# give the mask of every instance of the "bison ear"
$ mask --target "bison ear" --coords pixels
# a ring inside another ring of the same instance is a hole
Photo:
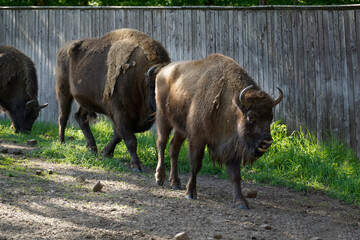
[[[232,99],[233,104],[238,108],[244,113],[246,112],[245,107],[241,102],[239,97],[240,95],[241,94],[237,91],[236,90]]]

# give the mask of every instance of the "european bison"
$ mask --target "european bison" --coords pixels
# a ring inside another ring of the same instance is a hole
[[[32,60],[23,53],[15,48],[10,46],[0,46],[0,105],[8,114],[17,133],[18,132],[30,132],[34,123],[38,116],[41,109],[47,106],[49,104],[45,104],[40,106],[38,100],[38,81],[35,66]]]
[[[196,184],[196,178],[201,166],[206,144],[214,160],[226,165],[229,176],[233,185],[235,202],[241,209],[249,209],[249,205],[242,195],[241,188],[241,164],[251,164],[262,155],[272,145],[272,138],[270,132],[270,127],[273,117],[272,109],[281,101],[283,95],[280,89],[280,96],[275,100],[259,88],[243,68],[231,58],[218,54],[213,54],[202,60],[194,61],[183,61],[172,63],[161,69],[156,78],[156,96],[157,110],[156,119],[158,139],[158,162],[155,177],[158,184],[163,185],[165,178],[164,153],[170,132],[174,128],[174,133],[170,145],[170,156],[171,160],[170,181],[173,189],[181,189],[177,168],[177,162],[180,148],[185,139],[188,138],[188,150],[191,169],[186,195],[188,199],[197,199]]]
[[[154,98],[154,89],[150,92],[150,87],[146,78],[146,73],[149,68],[156,64],[164,65],[168,64],[170,60],[167,52],[162,45],[145,34],[136,30],[128,29],[121,29],[107,33],[101,38],[94,38],[71,41],[62,46],[58,53],[56,73],[56,91],[59,109],[58,123],[59,127],[59,141],[64,142],[65,129],[71,109],[73,98],[79,103],[80,107],[76,114],[75,118],[84,134],[86,139],[87,145],[92,151],[97,152],[96,142],[89,127],[89,120],[98,113],[107,115],[113,123],[114,135],[112,139],[103,150],[103,155],[108,156],[112,155],[117,144],[123,139],[131,156],[131,164],[134,169],[141,171],[140,161],[137,155],[137,141],[134,133],[146,131],[151,127],[154,121],[154,104],[151,104],[151,97]],[[155,77],[156,73],[161,67],[150,72],[151,79]]]

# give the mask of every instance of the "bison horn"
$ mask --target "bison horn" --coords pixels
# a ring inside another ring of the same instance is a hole
[[[30,100],[27,102],[26,103],[26,107],[30,106],[31,105],[36,102],[38,103],[38,100],[34,99],[36,100]]]
[[[274,105],[274,107],[279,103],[280,103],[283,97],[283,93],[281,89],[278,87],[277,86],[278,91],[279,89],[280,95],[275,99],[273,107]]]
[[[42,109],[48,106],[48,103],[46,103],[40,106],[39,105],[39,109]]]
[[[240,99],[241,104],[246,105],[244,106],[248,105],[246,102],[246,101],[244,97],[244,93],[248,90],[254,86],[252,85],[249,86],[242,90],[239,96],[239,101]]]
[[[150,76],[156,68],[160,66],[160,64],[158,64],[152,67],[148,70],[147,75],[147,76],[151,77]]]

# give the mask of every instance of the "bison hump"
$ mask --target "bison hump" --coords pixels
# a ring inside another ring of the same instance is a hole
[[[130,65],[128,62],[130,57],[132,53],[138,46],[138,44],[128,40],[124,39],[117,42],[112,45],[109,51],[107,59],[107,64],[108,68],[107,73],[106,85],[103,96],[103,103],[112,96],[115,86],[116,80],[120,74],[124,74],[131,65],[133,66],[136,64],[131,63]]]

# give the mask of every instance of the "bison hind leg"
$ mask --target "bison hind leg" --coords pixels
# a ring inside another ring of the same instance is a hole
[[[170,145],[170,149],[171,167],[169,181],[170,179],[170,186],[171,186],[173,190],[181,190],[181,183],[180,179],[178,175],[178,167],[177,169],[178,163],[178,158],[181,147],[186,138],[183,134],[178,131],[177,132],[175,129],[173,138],[171,140]]]
[[[196,200],[197,198],[196,181],[197,183],[197,175],[200,170],[202,166],[202,159],[204,155],[205,145],[206,144],[200,140],[202,139],[193,139],[189,138],[189,145],[188,149],[189,149],[190,171],[190,177],[187,186],[186,198]]]
[[[164,183],[166,178],[165,167],[165,151],[166,147],[172,128],[171,126],[166,119],[161,113],[160,110],[157,114],[156,118],[157,132],[157,139],[158,157],[158,161],[155,176],[156,182],[159,186],[163,186]]]
[[[116,145],[121,142],[122,138],[115,132],[113,137],[112,139],[102,151],[101,154],[105,157],[112,157],[115,149]]]

